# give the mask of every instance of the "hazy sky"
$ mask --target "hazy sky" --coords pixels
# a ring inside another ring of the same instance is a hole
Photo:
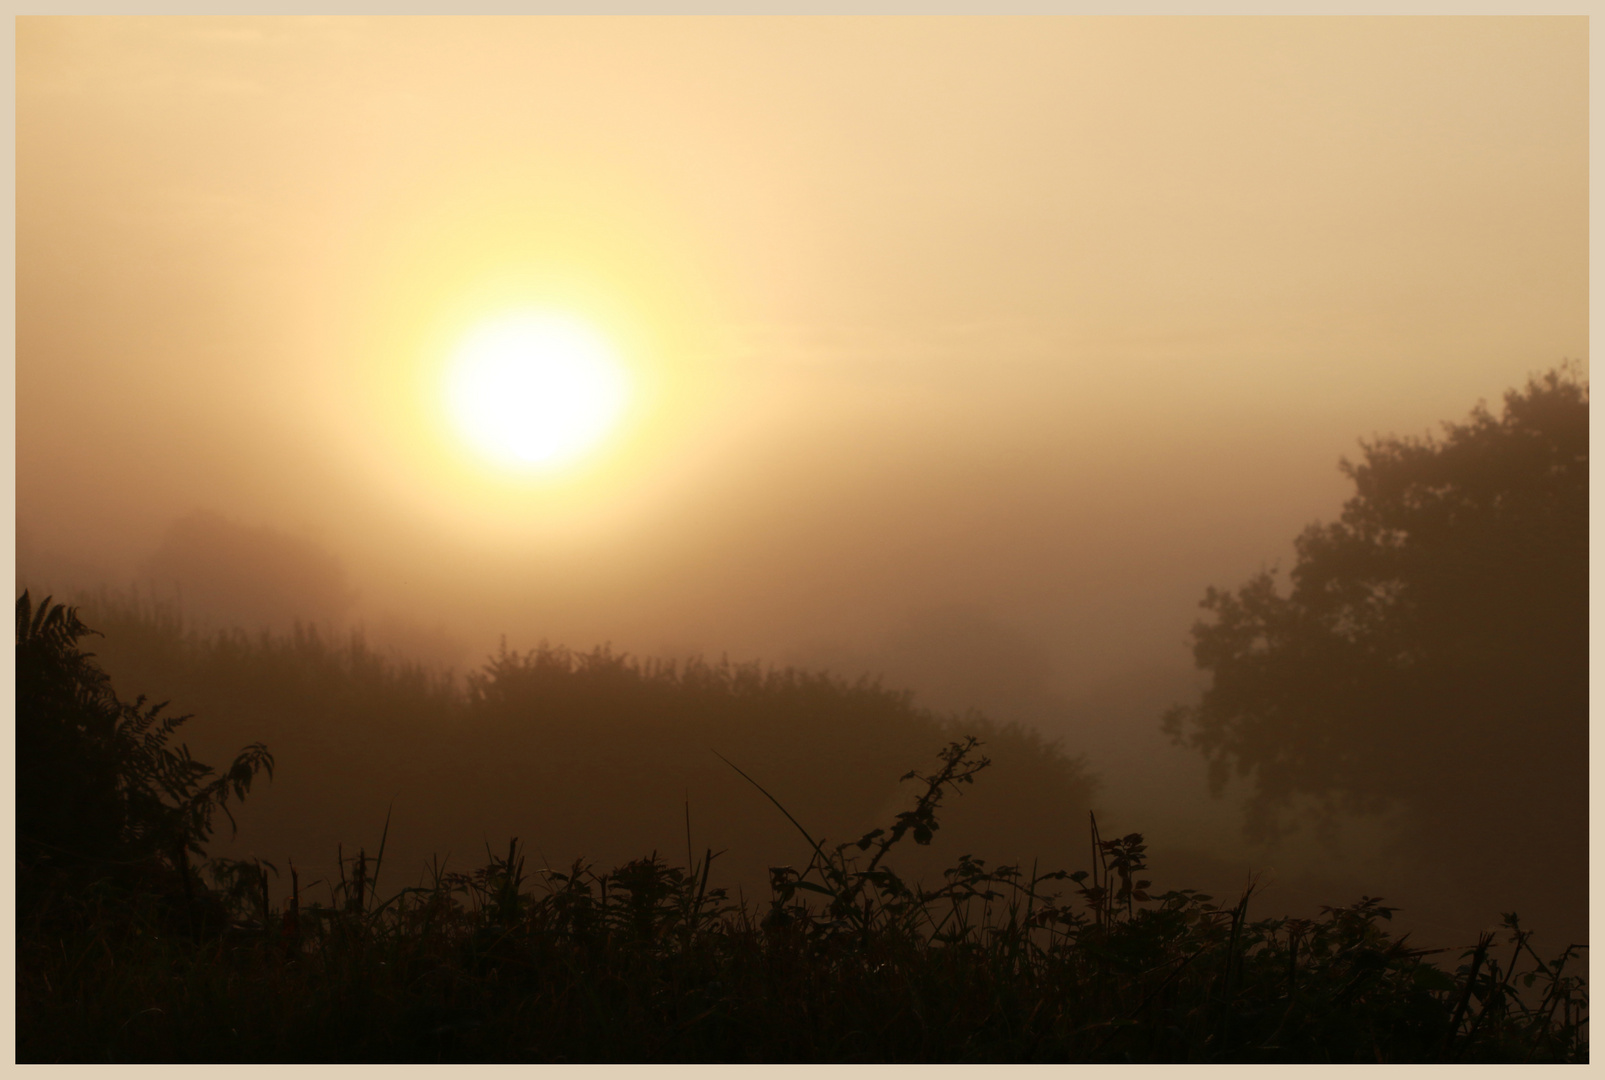
[[[1063,692],[1137,668],[1187,666],[1186,636],[1202,592],[1291,557],[1291,537],[1347,496],[1336,462],[1373,433],[1422,433],[1587,347],[1587,24],[1585,18],[1019,19],[134,19],[20,18],[17,31],[17,495],[20,532],[35,549],[131,581],[174,520],[199,508],[312,539],[343,559],[366,618],[389,613],[459,633],[471,648],[556,642],[888,665],[917,679],[921,641],[988,640],[1001,665]],[[623,424],[592,456],[556,475],[523,479],[475,458],[441,421],[441,369],[454,344],[483,320],[530,304],[584,318],[618,348],[634,390]]]

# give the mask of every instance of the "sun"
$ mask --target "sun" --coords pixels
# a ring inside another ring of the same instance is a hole
[[[500,464],[520,469],[545,470],[571,463],[595,448],[619,422],[629,391],[623,367],[609,342],[587,324],[575,318],[548,312],[519,312],[481,323],[464,336],[452,354],[446,371],[445,402],[452,426],[462,439],[481,454]]]

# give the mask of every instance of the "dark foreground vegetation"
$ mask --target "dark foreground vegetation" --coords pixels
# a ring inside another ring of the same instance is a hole
[[[1222,902],[1190,890],[1150,893],[1141,835],[1104,839],[1091,822],[1089,870],[1070,873],[988,863],[966,855],[919,885],[893,868],[908,845],[932,841],[945,795],[970,788],[989,763],[973,737],[950,741],[930,774],[908,773],[911,806],[852,842],[826,843],[793,818],[809,858],[771,869],[768,899],[736,898],[710,884],[719,852],[687,848],[683,866],[656,852],[603,872],[583,862],[542,867],[515,839],[471,874],[437,867],[423,884],[384,891],[385,835],[374,853],[340,854],[337,876],[306,882],[292,865],[203,858],[215,825],[275,761],[261,745],[248,746],[221,777],[171,742],[183,719],[119,698],[79,641],[89,632],[70,610],[24,597],[18,602],[18,1059],[26,1062],[235,1061],[1090,1061],[1249,1062],[1586,1061],[1586,988],[1568,969],[1576,951],[1543,960],[1515,916],[1465,949],[1431,955],[1387,934],[1388,908],[1369,897],[1309,920],[1252,918],[1253,890]],[[773,797],[777,822],[793,814]]]

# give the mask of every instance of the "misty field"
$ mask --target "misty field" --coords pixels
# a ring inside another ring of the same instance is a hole
[[[172,743],[185,718],[123,699],[80,645],[90,632],[67,608],[18,601],[19,809],[18,1053],[19,1061],[1586,1061],[1586,994],[1574,948],[1543,956],[1514,916],[1462,950],[1421,950],[1387,931],[1392,908],[1367,897],[1305,919],[1254,916],[1254,888],[1232,898],[1151,886],[1143,836],[1103,837],[1091,817],[1080,871],[992,863],[969,852],[933,873],[920,854],[988,788],[991,751],[1047,760],[1039,785],[1068,798],[1085,782],[1072,763],[1006,729],[959,736],[897,695],[807,675],[640,666],[600,654],[585,659],[547,650],[492,660],[460,694],[415,670],[301,637],[181,636],[173,623],[125,608],[119,633],[257,676],[249,685],[363,686],[392,704],[463,725],[492,705],[527,716],[536,701],[560,702],[556,716],[603,719],[628,702],[639,740],[675,709],[716,717],[808,710],[845,718],[839,731],[811,730],[817,757],[782,774],[793,784],[812,767],[836,785],[789,804],[757,779],[794,748],[730,742],[709,768],[734,780],[758,833],[790,835],[802,857],[767,867],[768,889],[732,895],[721,869],[733,854],[695,843],[689,800],[671,825],[678,844],[646,842],[632,859],[551,864],[514,837],[453,866],[436,860],[415,883],[397,866],[387,819],[373,849],[341,850],[329,876],[314,877],[288,861],[205,859],[205,845],[242,800],[294,776],[296,760],[253,743],[219,776]],[[873,770],[865,745],[895,755],[908,740],[927,747],[905,761],[902,808],[846,842],[825,840],[811,810],[863,796],[838,759]],[[516,752],[561,756],[562,727],[541,720]],[[583,777],[627,804],[640,777],[603,768]],[[359,797],[364,772],[384,769],[382,744],[339,764]],[[470,777],[454,792],[477,807]]]
[[[1590,24],[1586,17],[634,16],[245,17],[19,16],[15,32],[16,1053],[27,1062],[1586,1062],[1590,936]]]

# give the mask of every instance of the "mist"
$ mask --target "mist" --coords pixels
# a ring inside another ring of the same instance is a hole
[[[1569,359],[1586,371],[1588,341],[1586,20],[30,19],[17,29],[17,590],[81,602],[118,693],[172,701],[220,758],[278,722],[190,662],[136,647],[134,610],[176,613],[186,631],[363,641],[379,658],[460,683],[494,657],[551,646],[659,662],[755,665],[867,680],[943,718],[979,713],[1003,742],[994,772],[1056,744],[1056,780],[1079,801],[1029,839],[1073,861],[1084,848],[1089,808],[1110,834],[1143,831],[1167,880],[1193,873],[1225,891],[1272,867],[1289,908],[1383,894],[1440,939],[1461,942],[1518,895],[1445,896],[1374,844],[1386,816],[1349,817],[1330,845],[1304,833],[1273,844],[1245,838],[1241,781],[1211,796],[1203,757],[1160,732],[1161,716],[1204,690],[1189,636],[1205,592],[1294,564],[1300,531],[1337,518],[1354,487],[1337,466],[1378,436],[1424,436]],[[526,297],[582,312],[618,340],[638,386],[638,421],[569,473],[531,478],[490,469],[442,436],[427,388],[450,336],[496,306]],[[335,843],[374,845],[391,798],[410,874],[431,845],[476,842],[467,807],[454,837],[409,773],[368,775],[345,802],[319,797],[324,836],[291,804],[307,762],[280,751],[278,780],[251,795],[234,852],[294,836],[300,866],[332,861]],[[695,815],[755,797],[711,758],[678,789]],[[904,741],[874,752],[887,789],[833,818],[838,834],[895,805]],[[1559,939],[1586,940],[1586,897],[1537,901]],[[654,808],[582,837],[623,859]],[[548,807],[542,842],[561,850],[589,826]],[[514,801],[490,802],[482,828],[497,845]],[[625,751],[575,737],[576,761]]]

